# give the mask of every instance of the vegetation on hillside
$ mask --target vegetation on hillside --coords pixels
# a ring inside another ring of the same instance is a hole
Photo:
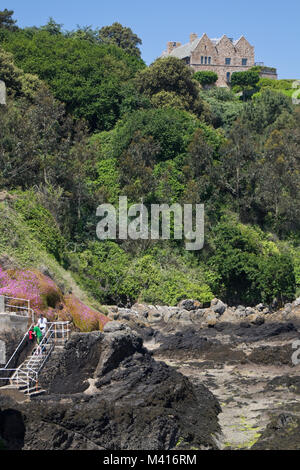
[[[82,26],[74,31],[65,31],[51,18],[46,26],[21,29],[16,26],[10,12],[0,15],[0,76],[7,83],[8,105],[0,107],[0,191],[7,190],[11,196],[2,206],[0,251],[14,257],[22,268],[38,268],[42,261],[55,272],[54,276],[70,271],[77,282],[98,303],[127,305],[139,301],[175,305],[186,296],[207,303],[216,295],[231,303],[283,302],[294,298],[300,286],[300,110],[291,100],[292,81],[259,80],[257,70],[243,76],[236,74],[232,90],[213,87],[216,77],[200,77],[176,57],[159,59],[147,68],[140,57],[138,37],[129,29],[117,24],[97,30]],[[103,202],[117,205],[120,195],[127,195],[129,204],[205,203],[205,245],[202,251],[187,252],[184,240],[135,240],[99,241],[96,237],[96,208]]]

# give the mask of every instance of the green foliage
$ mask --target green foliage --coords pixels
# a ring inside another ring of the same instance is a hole
[[[172,93],[172,98],[174,101],[174,94],[180,98],[180,102],[184,104],[185,109],[195,112],[197,115],[201,115],[203,108],[203,104],[199,96],[199,87],[197,83],[193,78],[193,73],[191,68],[187,66],[179,59],[172,57],[157,59],[151,66],[139,72],[136,77],[135,82],[139,91],[147,96],[152,97],[162,92]]]
[[[131,258],[114,242],[91,242],[84,251],[76,255],[69,254],[70,268],[76,275],[81,284],[98,300],[103,303],[120,303],[125,304],[137,301],[170,305],[176,305],[179,301],[187,296],[203,302],[208,302],[214,297],[200,268],[188,268],[183,265],[166,267],[159,262],[156,257],[150,254],[145,254],[138,258]]]
[[[193,78],[199,82],[203,87],[215,84],[216,83],[218,79],[218,75],[214,72],[210,71],[199,71],[194,74]]]
[[[139,59],[129,55],[118,46],[96,44],[60,34],[53,34],[47,31],[38,31],[28,35],[25,30],[9,35],[7,39],[2,45],[7,50],[13,53],[16,62],[25,72],[36,74],[49,85],[56,98],[65,103],[68,111],[78,118],[85,118],[92,129],[107,129],[111,128],[120,115],[121,90],[125,83],[133,77],[137,70],[143,67],[143,62]]]
[[[158,93],[154,94],[151,98],[151,102],[154,107],[157,108],[170,108],[185,109],[185,104],[183,99],[178,95],[174,92],[166,91],[163,90]]]
[[[51,17],[50,16],[48,23],[40,28],[43,31],[45,31],[52,35],[57,35],[62,34],[62,26],[64,25],[56,23],[54,19]]]
[[[197,127],[203,126],[196,117],[182,110],[162,108],[164,109],[158,109],[140,110],[125,116],[122,120],[119,121],[113,130],[109,133],[100,134],[98,138],[102,151],[106,157],[120,158],[122,154],[129,146],[136,132],[140,132],[142,136],[152,136],[155,142],[159,144],[161,149],[156,158],[157,161],[168,160],[185,151],[192,137],[193,133]]]
[[[233,221],[220,222],[212,231],[212,237],[210,242],[213,252],[208,262],[209,266],[220,274],[221,280],[218,294],[220,294],[231,304],[243,303],[249,305],[254,305],[260,301],[271,302],[275,298],[282,302],[293,299],[295,292],[295,280],[290,252],[280,251],[280,247],[269,241],[266,235],[258,228],[237,224]]]
[[[233,124],[239,116],[243,108],[243,104],[238,98],[231,90],[223,88],[213,88],[206,91],[202,91],[201,96],[205,101],[209,104],[211,113],[211,119],[213,124],[215,128],[222,127],[227,131],[231,128]]]
[[[11,10],[4,9],[3,11],[0,11],[0,29],[4,29],[12,31],[16,31],[17,30],[16,23],[16,19],[15,21],[12,17],[15,11]]]
[[[244,121],[248,123],[255,132],[262,133],[266,130],[266,128],[274,123],[282,113],[286,112],[292,115],[292,104],[290,99],[282,94],[270,89],[263,89],[260,94],[255,95],[250,103],[247,103],[244,109],[243,116]]]
[[[260,79],[259,74],[258,72],[251,70],[247,71],[241,72],[236,72],[232,73],[231,80],[231,84],[234,88],[234,86],[239,86],[243,88],[241,89],[250,88],[254,88],[258,83]]]
[[[120,23],[116,22],[110,26],[106,26],[100,29],[99,33],[99,37],[102,42],[109,44],[113,44],[125,50],[129,54],[138,57],[140,57],[141,54],[138,46],[142,44],[142,40],[128,27],[123,27]]]
[[[59,262],[62,258],[65,246],[65,243],[55,220],[49,211],[46,210],[42,205],[38,203],[37,199],[34,193],[31,191],[26,193],[25,192],[17,194],[17,198],[14,202],[14,208],[23,219],[27,226],[31,231],[33,235],[39,242],[41,246],[51,254],[53,254]]]
[[[7,83],[8,105],[0,108],[0,188],[14,192],[16,198],[1,203],[0,250],[15,258],[22,265],[38,267],[45,263],[61,277],[67,276],[58,262],[69,267],[80,283],[97,301],[126,305],[136,301],[175,305],[183,298],[190,297],[208,303],[216,294],[230,303],[254,304],[262,301],[271,302],[275,296],[282,302],[293,299],[296,285],[300,286],[298,250],[300,227],[300,160],[299,109],[292,104],[293,80],[258,79],[260,68],[232,75],[233,90],[205,86],[215,83],[217,76],[210,72],[196,74],[180,60],[172,57],[157,60],[148,68],[140,58],[140,40],[131,30],[118,23],[96,30],[86,26],[67,32],[51,18],[46,26],[17,29],[10,11],[0,12],[0,77]],[[99,204],[109,201],[117,206],[119,195],[126,195],[130,202],[161,203],[205,203],[205,247],[201,252],[186,252],[183,241],[95,242],[96,209]],[[241,101],[234,91],[242,91],[247,103]],[[235,214],[220,221],[221,214]]]
[[[42,89],[43,85],[42,81],[35,75],[29,73],[25,73],[19,68],[15,65],[13,57],[11,53],[4,51],[0,46],[0,74],[1,78],[5,83],[7,88],[8,96],[12,95],[18,97],[24,97],[28,99],[33,99],[35,93]]]

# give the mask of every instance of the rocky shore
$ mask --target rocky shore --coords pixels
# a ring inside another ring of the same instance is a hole
[[[300,299],[276,311],[261,304],[254,308],[230,307],[215,298],[209,306],[202,306],[191,300],[184,301],[176,308],[135,304],[131,309],[108,307],[110,322],[105,325],[103,332],[74,333],[58,356],[51,357],[40,378],[40,384],[48,394],[25,402],[15,397],[0,396],[0,443],[9,449],[92,449],[119,450],[144,449],[149,450],[178,449],[298,449],[300,445],[299,429],[300,423],[300,365],[295,361],[295,344],[300,338]]]
[[[210,391],[202,384],[194,385],[183,375],[164,363],[154,360],[151,353],[143,345],[142,338],[126,326],[112,322],[105,327],[105,332],[83,333],[75,333],[66,345],[58,362],[53,357],[39,380],[48,391],[48,395],[21,403],[8,397],[0,397],[0,434],[3,445],[10,449],[32,449],[39,450],[70,449],[107,449],[111,450],[142,449],[217,449],[220,430],[217,417],[221,409],[218,401]]]

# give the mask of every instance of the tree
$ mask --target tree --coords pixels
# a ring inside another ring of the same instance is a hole
[[[18,28],[14,25],[16,25],[16,20],[13,20],[12,17],[13,13],[14,15],[14,11],[5,9],[6,10],[0,11],[0,29],[6,29],[12,31],[16,31]]]
[[[121,157],[120,164],[120,181],[123,187],[123,191],[129,198],[132,202],[139,202],[142,197],[145,201],[148,195],[154,188],[153,168],[156,157],[160,150],[159,144],[151,137],[142,137],[140,133],[136,133],[130,145]]]
[[[258,181],[255,196],[257,203],[265,215],[265,224],[273,230],[282,235],[290,230],[299,230],[300,206],[300,163],[299,140],[299,133],[293,132],[274,130],[270,135],[265,144],[263,155],[259,162]]]
[[[122,98],[122,90],[128,80],[132,79],[138,69],[144,66],[142,60],[128,55],[121,49],[113,45],[95,44],[85,40],[77,39],[60,34],[52,34],[46,31],[38,31],[27,35],[26,31],[21,31],[9,37],[5,42],[5,48],[14,54],[18,65],[27,73],[34,73],[49,85],[55,97],[66,104],[67,111],[80,119],[85,118],[89,124],[91,130],[96,130],[110,129],[119,117]]]
[[[40,79],[35,75],[24,73],[20,68],[15,65],[14,60],[12,54],[1,49],[0,50],[0,75],[1,79],[5,82],[9,96],[21,97],[25,97],[29,99],[32,99],[37,91],[41,89],[44,85]]]
[[[98,31],[94,30],[93,30],[91,26],[81,26],[77,25],[77,29],[73,31],[70,31],[65,33],[66,37],[71,37],[75,39],[78,39],[85,40],[91,43],[96,43],[100,42]]]
[[[295,279],[292,260],[289,252],[280,249],[281,247],[273,242],[268,241],[268,237],[258,228],[240,224],[235,219],[222,221],[213,228],[209,241],[213,255],[209,258],[208,265],[218,273],[221,280],[217,295],[223,295],[224,300],[230,304],[254,305],[262,301],[271,303],[275,297],[283,302],[294,298],[295,291]]]
[[[193,78],[199,82],[203,87],[211,85],[213,85],[217,82],[218,78],[218,76],[215,72],[209,71],[199,71],[194,74]]]
[[[249,218],[249,209],[254,196],[256,169],[256,142],[247,125],[239,120],[237,120],[230,132],[227,140],[221,149],[221,153],[220,160],[217,167],[218,173],[218,180],[219,184],[222,188],[224,193],[229,193],[232,199],[234,210],[241,216],[246,213]]]
[[[263,134],[267,132],[267,128],[275,123],[282,113],[288,113],[292,115],[293,109],[291,99],[279,92],[268,89],[261,90],[261,92],[254,96],[252,100],[245,105],[242,115],[242,120],[248,127],[250,126],[251,130],[260,134]]]
[[[59,24],[55,22],[55,20],[51,17],[50,16],[48,23],[40,28],[42,31],[46,31],[50,34],[53,35],[57,35],[62,34],[62,30],[63,24]]]
[[[236,72],[232,73],[231,80],[231,86],[234,87],[239,87],[243,92],[243,99],[246,100],[246,91],[250,91],[256,87],[260,79],[260,75],[257,71],[249,70],[248,71],[240,72]]]
[[[122,26],[120,23],[116,22],[110,26],[106,26],[100,29],[99,33],[99,37],[101,41],[106,44],[113,44],[125,50],[127,53],[136,57],[140,57],[141,53],[137,45],[142,45],[142,40],[135,34],[132,32],[131,28]]]
[[[180,60],[174,57],[157,59],[150,67],[139,72],[136,78],[136,84],[139,91],[146,94],[147,96],[152,97],[163,91],[166,92],[174,93],[180,97],[181,101],[184,105],[186,110],[201,114],[203,107],[203,103],[199,96],[199,87],[197,83],[193,78],[193,71]]]

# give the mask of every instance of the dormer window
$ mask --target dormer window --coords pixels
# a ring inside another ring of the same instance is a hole
[[[226,66],[227,65],[231,65],[231,58],[226,58],[225,61]]]

